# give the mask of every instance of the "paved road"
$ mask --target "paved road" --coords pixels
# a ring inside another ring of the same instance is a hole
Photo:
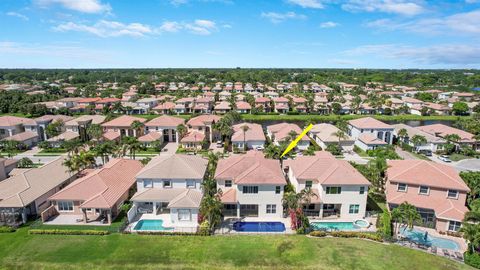
[[[454,165],[458,171],[480,171],[480,159],[467,159],[459,161]]]
[[[395,147],[395,152],[403,159],[405,160],[420,159],[409,152],[403,150],[399,147]]]

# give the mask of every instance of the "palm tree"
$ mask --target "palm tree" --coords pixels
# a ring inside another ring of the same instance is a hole
[[[137,132],[141,130],[144,126],[145,125],[141,122],[137,120],[133,121],[131,125],[130,124],[130,128],[134,131],[134,137],[137,137]],[[142,133],[141,131],[140,133]]]
[[[453,151],[456,151],[458,142],[461,140],[460,136],[456,134],[449,134],[445,136],[444,137],[444,138],[447,142],[447,144],[452,144],[453,142]]]
[[[310,188],[305,188],[300,192],[299,201],[302,205],[308,205],[311,203],[311,199],[314,197],[317,197],[318,199],[318,195]]]
[[[406,224],[409,229],[413,229],[414,223],[421,220],[421,217],[417,210],[417,208],[413,205],[409,204],[408,202],[404,202],[398,206],[399,210],[402,214],[403,217]]]
[[[95,154],[96,156],[101,157],[102,160],[102,164],[108,163],[109,155],[112,155],[115,149],[115,146],[113,142],[111,141],[106,141],[106,142],[99,144],[92,148],[92,150]]]
[[[463,237],[468,243],[472,253],[476,252],[475,251],[475,249],[480,243],[480,228],[478,224],[466,223],[465,224],[465,221],[459,231],[463,233]]]
[[[411,140],[414,145],[416,150],[418,150],[418,146],[425,145],[427,143],[427,139],[424,136],[420,135],[414,135]]]
[[[405,142],[405,138],[408,137],[408,133],[406,129],[404,128],[403,128],[399,130],[397,134],[398,137],[402,139],[403,140],[401,140],[403,144]]]
[[[398,226],[399,228],[400,224],[403,224],[404,220],[404,216],[403,214],[398,207],[392,210],[390,214],[391,214],[391,219],[394,223],[394,230],[393,232],[395,236],[398,231]]]
[[[187,129],[185,125],[181,124],[179,125],[178,125],[176,129],[178,133],[180,138],[178,139],[181,139],[186,135],[187,131]]]
[[[102,127],[98,124],[92,124],[88,126],[86,131],[87,133],[88,138],[92,139],[96,141],[100,141],[102,139],[103,135],[103,131]]]
[[[134,159],[136,158],[135,153],[139,150],[141,150],[145,148],[143,144],[140,142],[139,142],[137,138],[133,137],[124,137],[123,142],[124,145],[126,145],[131,157]]]
[[[296,131],[292,130],[288,133],[288,138],[287,136],[286,141],[291,141],[295,140],[298,135]]]
[[[245,152],[247,150],[246,139],[246,133],[249,129],[249,126],[248,125],[244,125],[241,127],[243,134],[243,147]]]

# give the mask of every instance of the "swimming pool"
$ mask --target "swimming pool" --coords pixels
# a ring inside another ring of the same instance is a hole
[[[166,231],[173,230],[173,228],[171,228],[163,227],[163,220],[159,219],[157,220],[153,220],[143,219],[145,220],[141,220],[135,225],[134,230],[139,231]]]
[[[410,240],[427,246],[434,246],[438,248],[454,250],[460,250],[458,243],[454,241],[449,239],[431,236],[427,234],[425,239],[425,231],[419,230],[415,228],[411,230],[406,227],[400,228],[400,233],[405,237]]]
[[[327,221],[319,222],[311,222],[310,224],[313,230],[317,230],[336,231],[347,231],[358,230],[362,228],[367,228],[369,225],[368,221],[360,219],[353,222],[325,222]]]
[[[280,222],[236,222],[233,224],[233,228],[235,231],[242,232],[284,232],[286,229],[284,224]]]

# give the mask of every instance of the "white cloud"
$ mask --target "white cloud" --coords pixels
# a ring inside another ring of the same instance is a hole
[[[396,0],[350,0],[341,6],[343,9],[348,11],[355,12],[365,11],[368,12],[380,12],[396,14],[408,16],[412,16],[417,15],[425,11],[424,7],[420,4],[414,1]]]
[[[397,21],[390,19],[380,19],[366,23],[366,27],[371,27],[389,31],[400,30],[425,34],[453,34],[451,35],[463,34],[476,35],[480,34],[480,25],[478,22],[478,18],[480,18],[480,10],[475,10],[469,12],[453,14],[445,17],[433,18],[425,18],[409,21]]]
[[[335,22],[329,21],[325,22],[324,22],[320,24],[320,27],[323,28],[333,28],[339,26],[339,24]]]
[[[343,52],[349,56],[363,56],[370,55],[375,57],[408,60],[418,64],[437,65],[455,65],[459,66],[472,65],[480,65],[480,47],[471,45],[459,44],[446,44],[423,47],[419,47],[397,44],[381,44],[379,45],[370,45],[362,46]]]
[[[170,0],[170,3],[175,6],[183,5],[184,4],[188,3],[188,0]]]
[[[208,20],[195,20],[195,22],[194,22],[197,26],[209,29],[215,28],[216,27],[216,23],[212,21]]]
[[[26,21],[30,20],[29,19],[28,17],[22,14],[15,12],[7,12],[6,15],[16,17]]]
[[[126,24],[119,22],[113,21],[101,20],[93,25],[79,24],[72,22],[61,24],[53,28],[55,31],[64,32],[71,31],[84,32],[92,34],[103,38],[108,37],[118,37],[123,36],[142,37],[153,32],[150,26],[139,23],[134,23]]]
[[[162,32],[176,32],[180,31],[183,27],[180,23],[173,21],[165,21],[159,28],[159,30]]]
[[[268,19],[273,23],[280,23],[286,20],[293,19],[304,19],[308,18],[306,16],[302,14],[298,14],[294,12],[279,13],[273,12],[262,12],[261,15],[261,17]]]
[[[22,43],[6,41],[0,41],[0,55],[8,55],[41,56],[60,57],[70,59],[100,59],[108,56],[111,53],[103,51],[88,49],[82,47],[62,44],[50,44],[46,45],[30,43]]]
[[[301,6],[303,8],[311,8],[320,9],[324,8],[323,4],[318,0],[287,0],[287,2],[293,4]]]
[[[56,4],[60,5],[64,8],[84,13],[100,13],[107,12],[107,13],[111,11],[111,6],[108,4],[104,4],[99,0],[32,0],[40,6],[45,7],[52,5],[56,5]]]

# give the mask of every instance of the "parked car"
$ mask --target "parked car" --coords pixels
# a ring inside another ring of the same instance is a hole
[[[451,158],[450,160],[449,156],[445,155],[440,155],[438,158],[443,161],[449,163],[447,162],[451,162]]]
[[[258,146],[257,145],[256,150],[263,151],[264,149],[264,147],[262,146]]]
[[[223,141],[220,140],[216,142],[217,147],[223,147]]]
[[[419,150],[418,153],[421,154],[425,155],[426,156],[432,156],[432,152],[431,150],[427,150],[423,149],[425,150]]]

